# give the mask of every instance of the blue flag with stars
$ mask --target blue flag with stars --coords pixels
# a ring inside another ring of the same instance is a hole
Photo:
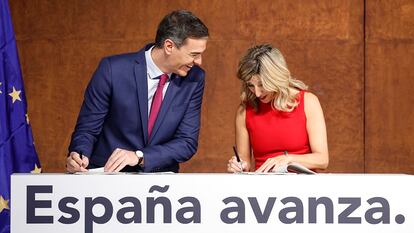
[[[24,90],[15,37],[12,24],[10,12],[8,4],[8,0],[0,0],[0,233],[10,233],[10,208],[12,204],[10,193],[10,174],[15,173],[40,172],[40,165],[36,151],[33,142],[33,138],[28,116],[27,111],[26,99]]]

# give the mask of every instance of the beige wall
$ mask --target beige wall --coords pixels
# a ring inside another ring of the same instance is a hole
[[[326,117],[331,158],[329,172],[405,172],[414,174],[414,116],[410,108],[413,102],[410,88],[414,83],[410,66],[414,61],[413,30],[414,1],[401,1],[323,0],[297,0],[293,1],[277,0],[147,0],[143,1],[131,0],[75,0],[67,1],[45,0],[12,0],[10,4],[19,50],[29,107],[30,121],[32,125],[37,148],[44,172],[63,172],[69,142],[82,99],[83,92],[100,58],[112,54],[136,51],[153,39],[157,24],[164,15],[174,9],[189,9],[201,18],[209,28],[211,36],[203,61],[203,66],[207,73],[207,78],[202,113],[202,124],[199,149],[194,158],[182,166],[182,172],[224,172],[226,163],[231,154],[234,141],[234,112],[239,102],[239,82],[235,77],[236,66],[239,58],[248,47],[254,44],[268,42],[280,48],[285,57],[294,76],[304,81],[320,99]]]

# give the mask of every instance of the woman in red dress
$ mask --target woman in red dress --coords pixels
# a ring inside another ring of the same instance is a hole
[[[313,170],[322,170],[327,168],[329,160],[325,122],[322,109],[318,99],[315,95],[307,91],[307,86],[301,81],[293,78],[288,69],[284,58],[280,51],[270,45],[258,45],[249,49],[244,57],[240,60],[237,76],[242,82],[242,102],[236,113],[236,146],[241,162],[237,162],[235,156],[229,160],[227,170],[231,172],[249,171],[264,172],[273,172],[279,167],[294,162]]]

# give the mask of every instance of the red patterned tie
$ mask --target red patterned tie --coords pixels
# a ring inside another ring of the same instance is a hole
[[[150,137],[152,132],[153,127],[157,118],[162,102],[163,98],[163,89],[166,82],[168,78],[168,76],[167,74],[163,74],[160,76],[160,80],[159,82],[154,96],[152,102],[149,118],[148,125],[148,137]]]

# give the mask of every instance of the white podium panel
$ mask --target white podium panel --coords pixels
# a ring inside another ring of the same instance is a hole
[[[96,233],[110,232],[135,233],[212,233],[291,232],[347,232],[400,232],[413,232],[414,226],[414,175],[336,174],[298,175],[203,174],[123,174],[107,175],[103,174],[87,175],[52,174],[13,174],[12,178],[11,229],[12,233],[71,233],[75,232]]]

